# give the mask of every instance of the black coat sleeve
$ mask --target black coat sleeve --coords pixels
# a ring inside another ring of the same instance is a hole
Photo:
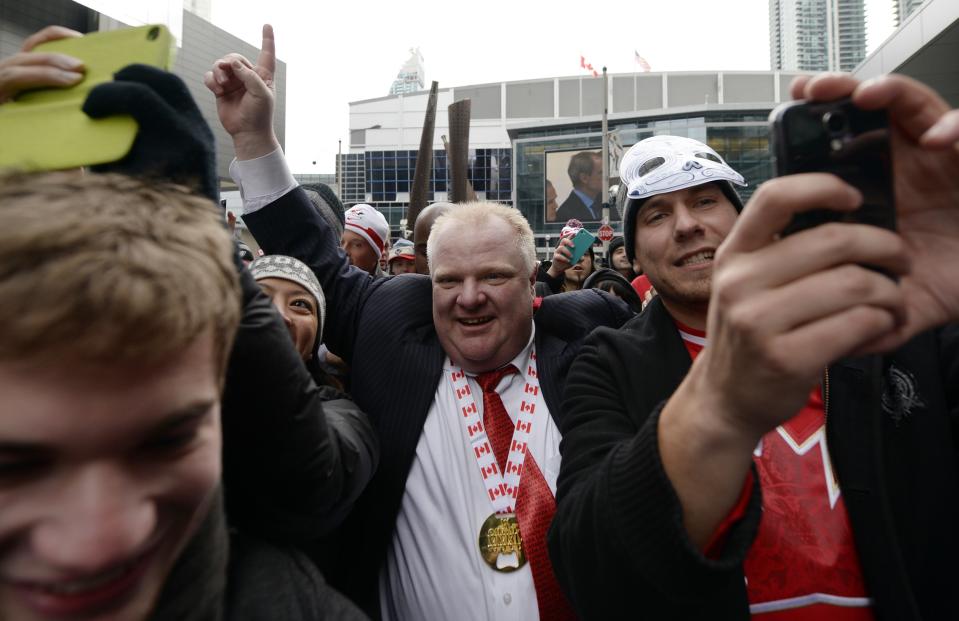
[[[945,393],[953,435],[953,445],[959,449],[959,324],[950,324],[938,330],[939,358],[939,363],[942,374],[942,384],[945,388]]]
[[[326,534],[341,521],[371,477],[378,459],[378,442],[364,414],[356,408],[345,408],[342,403],[334,404],[335,414],[331,417],[324,410],[324,397],[293,345],[288,332],[269,298],[258,287],[246,270],[240,275],[244,294],[244,311],[229,361],[223,398],[224,474],[227,515],[231,525],[276,543],[304,543]]]
[[[601,328],[588,337],[568,376],[561,429],[562,464],[558,482],[556,514],[549,533],[549,550],[556,575],[580,616],[586,619],[633,618],[662,619],[749,618],[741,563],[758,527],[760,492],[756,485],[746,517],[731,529],[721,559],[706,559],[686,537],[680,503],[662,467],[657,438],[659,411],[674,387],[655,389],[653,374],[645,378],[636,352],[616,347],[623,332]],[[734,616],[711,615],[718,610],[734,611]]]
[[[565,282],[565,275],[562,273],[555,278],[549,275],[547,265],[541,264],[538,268],[536,282],[539,283],[543,283],[548,289],[550,293],[555,294],[562,292],[562,288]]]
[[[330,350],[352,365],[354,346],[364,305],[374,287],[374,278],[361,269],[351,266],[345,254],[340,248],[337,234],[316,210],[303,190],[297,187],[276,201],[252,213],[243,215],[244,222],[266,254],[281,254],[295,257],[309,266],[318,278],[327,301],[327,314],[324,328],[323,341]],[[381,283],[387,279],[378,279]]]

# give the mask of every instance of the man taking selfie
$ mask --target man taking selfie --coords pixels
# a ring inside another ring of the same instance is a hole
[[[898,232],[861,224],[829,224],[779,238],[794,214],[815,209],[854,213],[863,196],[836,176],[817,173],[778,178],[761,186],[743,211],[732,184],[742,179],[706,146],[687,139],[656,137],[636,144],[624,158],[621,173],[629,192],[624,227],[628,254],[637,257],[659,294],[641,315],[618,331],[601,328],[589,338],[569,373],[556,515],[550,533],[551,558],[577,612],[586,619],[613,618],[632,610],[655,619],[939,619],[959,617],[959,608],[952,594],[959,513],[956,438],[959,409],[959,339],[953,322],[959,319],[959,286],[952,275],[959,266],[959,117],[930,88],[896,75],[860,84],[848,76],[826,75],[797,81],[794,97],[827,101],[849,96],[862,109],[887,109],[891,121]],[[670,185],[672,166],[688,172],[683,183]],[[879,267],[899,281],[862,265]]]

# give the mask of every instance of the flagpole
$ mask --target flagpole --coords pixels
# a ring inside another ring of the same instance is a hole
[[[608,82],[607,69],[604,65],[603,70],[603,103],[602,126],[602,217],[603,225],[608,225],[610,212],[609,205],[609,177],[608,162],[609,158],[608,139]],[[608,258],[608,251],[609,241],[603,241],[603,254]]]
[[[341,166],[342,168],[342,141],[341,138],[338,142],[338,150],[336,170],[336,180],[337,188],[336,192],[341,201],[343,200],[342,177]]]

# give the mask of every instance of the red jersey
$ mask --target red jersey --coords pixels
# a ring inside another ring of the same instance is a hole
[[[866,591],[847,513],[828,453],[825,432],[826,412],[818,385],[811,393],[805,407],[791,419],[765,435],[754,451],[754,460],[763,490],[762,516],[757,536],[748,552],[744,566],[750,610],[753,619],[765,621],[818,621],[825,618],[841,621],[873,621],[874,617]],[[676,323],[690,356],[694,359],[706,344],[705,333]],[[739,504],[720,530],[735,522],[735,512],[744,510],[745,502]]]

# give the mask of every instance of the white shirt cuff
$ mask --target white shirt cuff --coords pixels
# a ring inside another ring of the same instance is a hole
[[[241,161],[236,159],[231,162],[229,172],[235,183],[239,186],[243,203],[243,213],[248,214],[256,211],[286,194],[295,188],[298,184],[290,172],[281,148],[277,148],[275,151],[255,159]]]

